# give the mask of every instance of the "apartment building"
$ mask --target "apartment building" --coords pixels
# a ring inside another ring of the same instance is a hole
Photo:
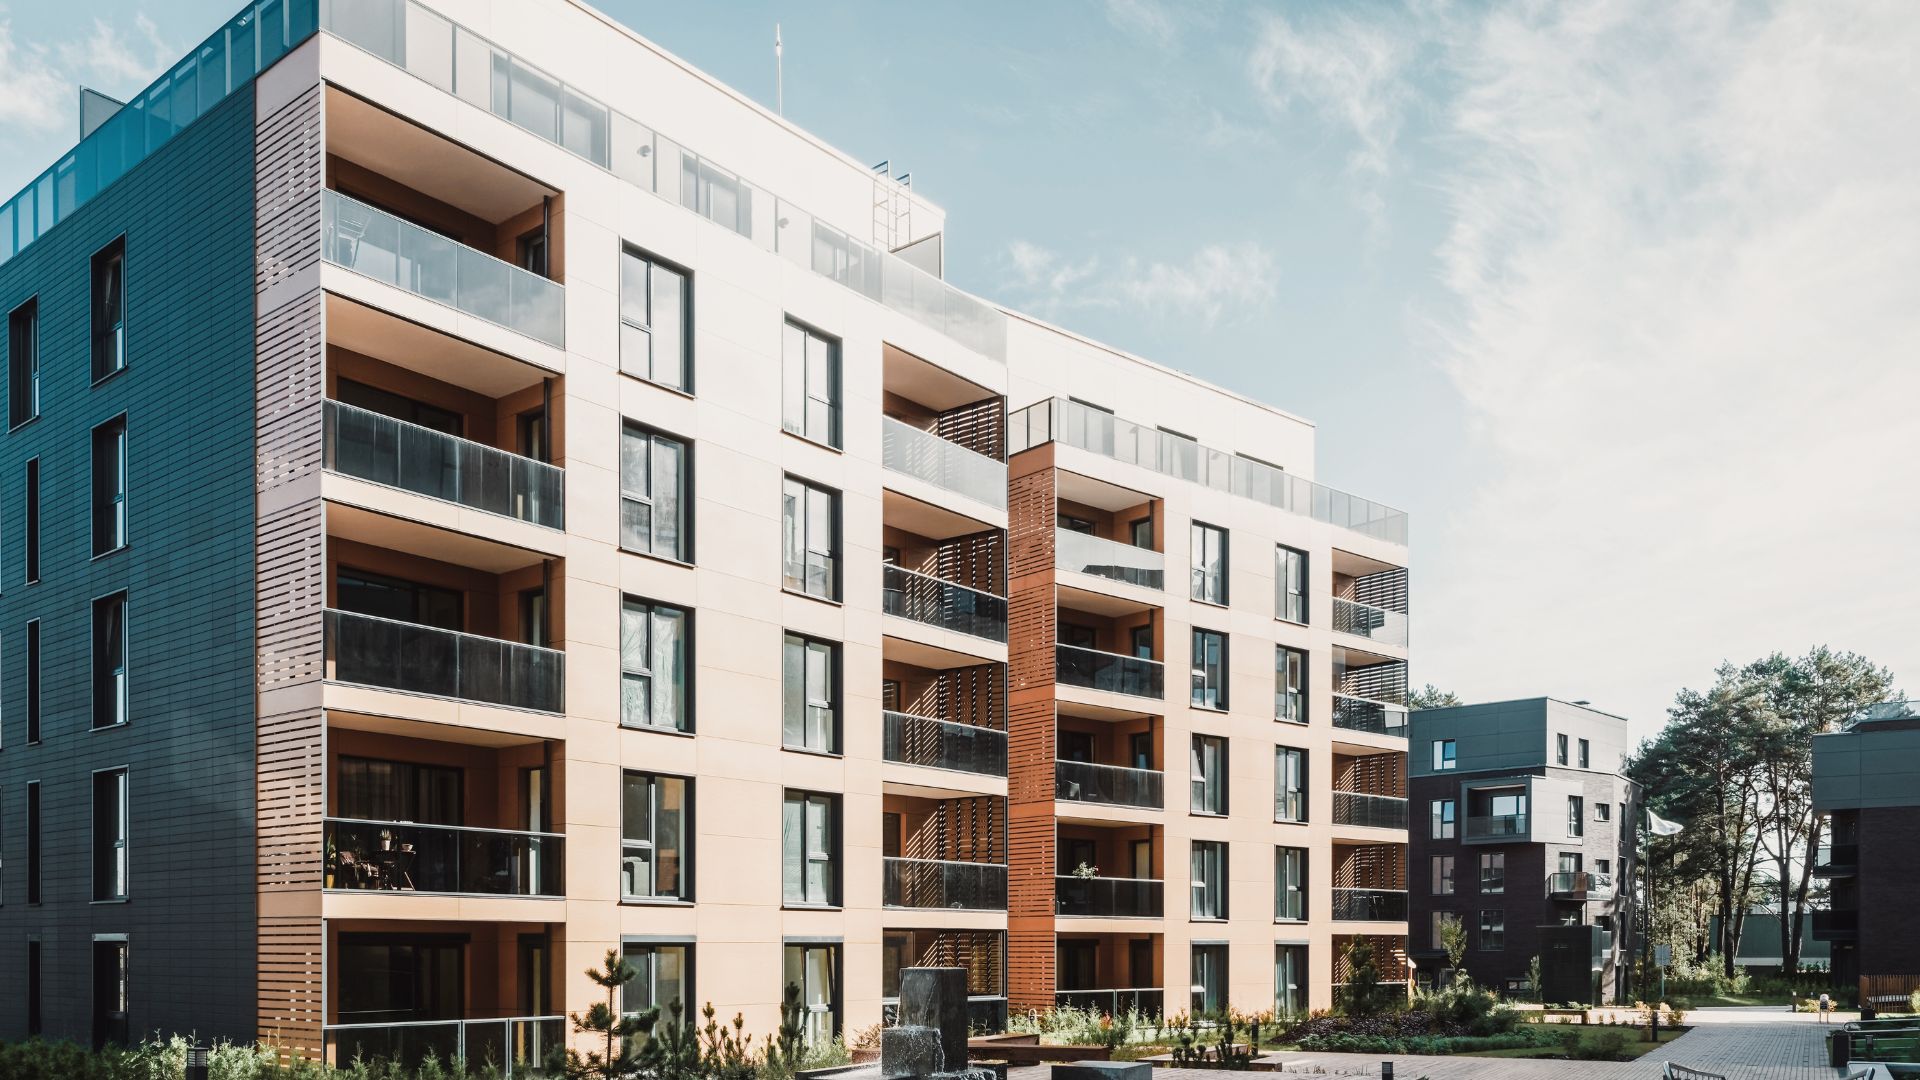
[[[943,283],[941,208],[572,0],[259,0],[119,110],[92,111],[80,144],[0,210],[9,424],[0,457],[0,968],[20,991],[0,1003],[0,1039],[39,1034],[104,1043],[155,1030],[270,1041],[309,1057],[451,1053],[532,1067],[565,1043],[566,1017],[600,999],[584,972],[615,949],[638,971],[620,1007],[710,1002],[769,1032],[791,984],[818,1039],[881,1021],[905,965],[964,965],[977,1024],[1000,1026],[1008,1009],[1087,999],[1181,1009],[1322,1007],[1332,1000],[1343,941],[1372,937],[1390,978],[1404,979],[1406,518],[1316,483],[1309,423],[971,297]]]
[[[1635,942],[1634,882],[1638,867],[1638,823],[1643,810],[1639,788],[1621,773],[1628,748],[1627,721],[1579,703],[1537,698],[1415,711],[1411,717],[1411,795],[1415,814],[1426,818],[1414,828],[1408,870],[1415,878],[1411,895],[1409,951],[1425,982],[1449,966],[1441,935],[1446,922],[1462,924],[1467,932],[1463,968],[1481,985],[1515,992],[1526,989],[1532,960],[1540,960],[1541,993],[1545,1001],[1603,1003],[1627,1000]]]
[[[1812,801],[1826,841],[1816,848],[1812,873],[1828,885],[1829,910],[1812,913],[1812,940],[1828,943],[1833,985],[1858,991],[1861,1002],[1877,995],[1904,995],[1920,984],[1920,940],[1907,909],[1914,887],[1912,840],[1920,819],[1920,710],[1912,701],[1892,701],[1870,707],[1842,730],[1812,737]]]

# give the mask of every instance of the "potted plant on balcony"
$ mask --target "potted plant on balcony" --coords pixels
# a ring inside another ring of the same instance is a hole
[[[338,857],[335,837],[330,830],[326,834],[324,844],[324,889],[334,889],[337,875]]]
[[[1084,880],[1099,877],[1099,868],[1082,861],[1073,869],[1072,876]]]

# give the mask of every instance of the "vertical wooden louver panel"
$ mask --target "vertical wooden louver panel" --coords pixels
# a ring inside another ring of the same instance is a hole
[[[1008,965],[1009,1005],[1014,1010],[1045,1009],[1055,1004],[1055,862],[1054,773],[1056,722],[1054,699],[1055,641],[1054,529],[1056,502],[1051,444],[1020,454],[1010,468],[1008,559],[1009,637],[1008,721],[1009,743],[1009,906]]]

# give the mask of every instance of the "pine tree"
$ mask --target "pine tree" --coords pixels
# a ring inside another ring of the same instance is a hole
[[[651,1031],[659,1018],[659,1009],[651,1008],[632,1016],[624,1016],[616,1006],[623,987],[638,975],[616,950],[608,950],[602,968],[587,969],[588,978],[606,991],[606,1001],[593,1004],[585,1014],[569,1014],[574,1033],[601,1035],[604,1048],[583,1054],[568,1049],[566,1071],[571,1080],[626,1080],[639,1074],[639,1061],[633,1050],[633,1039]]]

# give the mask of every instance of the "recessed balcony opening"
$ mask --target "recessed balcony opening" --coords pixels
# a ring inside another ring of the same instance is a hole
[[[1332,627],[1335,632],[1365,639],[1382,646],[1404,649],[1408,644],[1408,569],[1334,548],[1333,552]]]
[[[1007,612],[1004,569],[1005,530],[991,529],[942,537],[916,532],[889,512],[883,529],[882,610],[887,616],[1002,645],[1007,642]]]
[[[1056,826],[1055,857],[1055,914],[1062,917],[1159,918],[1164,916],[1164,835],[1161,826],[1124,823],[1093,824],[1063,821]]]
[[[1333,921],[1405,922],[1407,918],[1407,892],[1404,844],[1349,844],[1336,842],[1333,846],[1332,915]]]
[[[358,1060],[385,1060],[413,1070],[430,1056],[444,1063],[459,1057],[474,1067],[489,1061],[505,1075],[557,1070],[565,1056],[567,1024],[556,988],[564,985],[564,925],[549,923],[461,923],[409,922],[401,929],[392,921],[329,920],[326,926],[324,1061],[343,1068]]]
[[[888,1026],[897,1023],[900,971],[910,967],[960,967],[966,969],[968,1029],[993,1032],[1005,1030],[1007,1017],[1006,969],[1006,935],[1002,930],[886,929],[882,934],[881,1021]]]
[[[1007,776],[1007,734],[1005,730],[1005,664],[989,663],[946,669],[926,668],[896,660],[882,659],[883,760],[891,763],[996,777]],[[888,780],[888,791],[898,786]]]
[[[1812,872],[1814,877],[1829,880],[1849,879],[1857,875],[1859,860],[1859,830],[1857,810],[1833,811],[1827,818],[1825,825],[1825,843],[1817,847]]]
[[[536,898],[564,895],[564,838],[553,829],[565,817],[557,762],[565,758],[560,743],[502,737],[482,738],[455,728],[335,714],[329,718],[325,885],[326,889],[398,895],[458,895]]]
[[[1412,969],[1407,952],[1406,936],[1335,934],[1332,939],[1334,966],[1332,987],[1336,1003],[1341,1002],[1352,973],[1347,957],[1351,946],[1357,939],[1364,939],[1369,946],[1380,985],[1404,995],[1412,980]]]
[[[1157,717],[1142,714],[1121,718],[1097,718],[1062,712],[1056,718],[1055,800],[1075,804],[1160,810],[1164,807],[1164,754],[1162,725]]]
[[[326,103],[326,191],[321,209],[326,258],[330,262],[560,348],[564,343],[564,199],[559,191],[336,88],[328,88]]]
[[[1468,787],[1463,839],[1496,842],[1506,840],[1528,840],[1531,835],[1529,816],[1530,791],[1525,780],[1508,784],[1476,784]]]
[[[1334,825],[1401,830],[1408,829],[1408,805],[1404,754],[1390,753],[1355,755],[1341,753],[1336,749],[1332,756],[1333,820]]]
[[[1159,501],[1149,495],[1071,472],[1056,472],[1055,568],[1070,575],[1085,576],[1156,591],[1165,588],[1164,529]]]
[[[1405,738],[1407,730],[1407,666],[1405,661],[1367,650],[1336,645],[1332,649],[1333,699],[1333,724],[1335,728]]]
[[[1056,678],[1061,685],[1155,699],[1164,696],[1164,667],[1158,658],[1162,655],[1161,630],[1153,608],[1110,614],[1088,608],[1104,605],[1090,604],[1086,594],[1061,588],[1058,592],[1056,615]]]
[[[1163,935],[1156,934],[1102,933],[1063,933],[1056,936],[1055,979],[1055,1006],[1095,1010],[1112,1016],[1133,1010],[1148,1016],[1164,1015]]]
[[[1005,402],[1002,396],[888,343],[883,346],[883,467],[890,472],[909,477],[1002,512],[1006,506],[1007,472],[1005,461]]]
[[[1005,843],[1006,806],[1004,798],[983,796],[937,799],[885,794],[883,798],[883,906],[890,908],[1005,911],[1007,907],[1007,867]]]

